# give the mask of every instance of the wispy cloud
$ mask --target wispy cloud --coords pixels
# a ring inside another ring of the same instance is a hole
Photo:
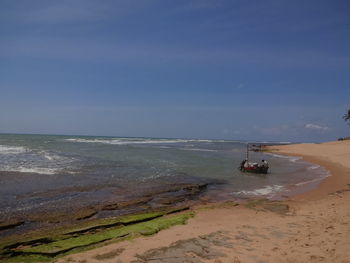
[[[323,126],[311,123],[307,123],[309,124],[305,124],[304,128],[306,129],[317,130],[322,131],[326,131],[330,130],[330,128],[326,126]]]

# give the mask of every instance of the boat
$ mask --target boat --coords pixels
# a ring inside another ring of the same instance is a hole
[[[261,174],[267,174],[268,172],[269,167],[268,166],[260,165],[256,163],[247,162],[247,166],[244,166],[240,167],[240,170],[243,172],[247,172]]]
[[[253,173],[262,174],[267,174],[268,172],[269,166],[268,162],[264,160],[263,159],[261,164],[259,164],[255,162],[250,162],[249,159],[249,152],[250,148],[249,147],[249,142],[247,145],[247,150],[246,159],[243,160],[240,165],[239,169],[243,172]]]

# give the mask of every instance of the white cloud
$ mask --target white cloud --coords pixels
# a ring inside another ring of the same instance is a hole
[[[326,126],[322,126],[315,124],[310,123],[308,124],[307,124],[303,127],[307,129],[318,130],[326,131],[330,129],[330,128]]]

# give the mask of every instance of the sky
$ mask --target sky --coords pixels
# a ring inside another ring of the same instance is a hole
[[[76,134],[80,135],[181,138],[201,138],[272,141],[315,142],[331,140],[350,135],[350,126],[341,118],[350,107],[350,0],[263,0],[92,0],[0,0],[0,133]]]

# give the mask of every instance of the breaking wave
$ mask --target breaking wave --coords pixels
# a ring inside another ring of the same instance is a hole
[[[8,146],[0,145],[0,171],[13,172],[27,173],[48,174],[54,174],[63,170],[70,168],[72,162],[74,162],[74,159],[69,157],[59,155],[55,153],[47,151],[39,151],[33,150],[20,146]]]
[[[232,193],[235,195],[254,196],[270,196],[277,193],[278,192],[282,191],[284,187],[280,185],[274,185],[270,186],[267,186],[253,190],[244,190]]]
[[[195,151],[210,152],[218,152],[218,150],[211,149],[197,148],[179,148],[182,150],[191,151]]]
[[[27,151],[27,149],[23,147],[19,146],[12,146],[0,145],[0,154],[4,155],[11,154],[19,154]]]
[[[313,170],[317,169],[321,167],[320,165],[314,165],[309,167],[308,166],[307,170]]]
[[[327,171],[324,171],[322,175],[321,173],[321,176],[313,179],[311,180],[306,181],[294,184],[296,185],[294,186],[300,186],[314,183],[319,182],[332,175]],[[321,167],[316,167],[319,168]]]
[[[292,162],[295,162],[302,159],[302,157],[292,156],[281,155],[272,153],[265,153],[265,154],[275,157],[280,158],[287,159]]]
[[[20,166],[18,167],[5,167],[2,169],[3,171],[12,172],[31,173],[44,174],[55,174],[59,169],[50,168],[36,167],[24,167]]]
[[[189,139],[147,139],[131,138],[125,139],[127,138],[109,139],[91,139],[73,138],[65,139],[65,141],[71,142],[86,143],[94,143],[107,144],[118,145],[139,144],[169,144],[178,143],[197,142],[214,142],[214,140]]]

